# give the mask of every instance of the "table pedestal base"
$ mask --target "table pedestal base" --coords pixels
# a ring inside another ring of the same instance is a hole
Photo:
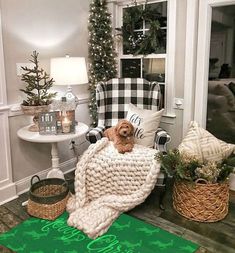
[[[59,163],[59,159],[57,143],[55,142],[53,143],[51,143],[51,154],[52,160],[51,158],[52,162],[52,169],[48,172],[47,177],[48,178],[60,178],[65,179],[64,176],[63,172],[60,170]]]

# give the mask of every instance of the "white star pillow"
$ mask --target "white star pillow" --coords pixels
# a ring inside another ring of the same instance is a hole
[[[190,124],[188,132],[181,143],[178,148],[180,152],[184,152],[190,155],[192,155],[196,157],[200,162],[204,162],[209,161],[219,162],[226,158],[235,151],[235,146],[234,144],[230,144],[218,139],[206,130],[200,127],[197,122],[194,121],[190,123]]]

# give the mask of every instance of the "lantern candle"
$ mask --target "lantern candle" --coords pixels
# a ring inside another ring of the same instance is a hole
[[[64,117],[63,121],[62,119],[62,132],[65,133],[69,133],[70,132],[71,122],[67,117]]]

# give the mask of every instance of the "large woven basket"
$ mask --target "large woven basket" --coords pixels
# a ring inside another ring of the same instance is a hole
[[[29,198],[27,208],[27,212],[32,216],[44,219],[51,220],[55,219],[65,211],[66,205],[69,195],[69,188],[67,183],[65,180],[58,178],[50,178],[42,180],[36,175],[31,178],[31,185],[29,193]],[[33,183],[34,178],[37,178],[39,182]]]
[[[221,183],[213,183],[215,184],[207,183],[202,183],[196,182],[194,183],[182,181],[175,181],[173,189],[173,206],[176,211],[181,215],[191,220],[202,222],[215,222],[221,220],[226,216],[228,212],[229,194],[229,186],[228,181]]]

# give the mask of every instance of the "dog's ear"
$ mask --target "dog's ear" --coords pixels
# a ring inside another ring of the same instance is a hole
[[[130,122],[131,135],[135,134],[134,133],[134,127]]]
[[[116,134],[118,133],[120,126],[120,122],[118,122],[114,129]]]
[[[129,124],[129,121],[125,120],[127,119],[123,119],[119,121],[119,123],[120,125],[125,124]]]

